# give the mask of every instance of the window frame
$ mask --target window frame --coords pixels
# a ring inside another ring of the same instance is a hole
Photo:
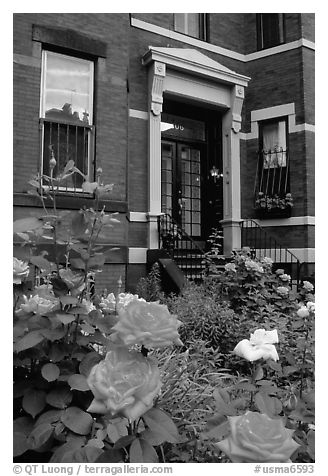
[[[257,41],[257,48],[258,50],[262,50],[271,48],[285,44],[286,40],[285,14],[283,13],[257,13],[256,15],[256,19]],[[268,45],[264,44],[264,40],[263,33],[264,30],[263,25],[263,15],[281,15],[282,21],[282,26],[281,24],[282,32],[282,41],[281,41],[277,43]]]
[[[96,66],[95,61],[88,56],[81,55],[77,52],[70,53],[66,50],[44,46],[41,57],[41,70],[40,93],[39,120],[41,133],[40,136],[40,151],[41,165],[40,163],[41,175],[44,171],[45,123],[55,122],[61,125],[74,126],[78,126],[74,121],[64,120],[52,120],[46,117],[45,103],[46,97],[46,87],[47,65],[49,54],[59,57],[63,57],[75,61],[84,61],[89,63],[89,122],[83,126],[87,131],[88,140],[87,155],[87,171],[82,171],[88,180],[92,181],[94,176],[95,159],[94,156],[94,147],[95,127],[94,122],[95,100],[95,72]],[[56,189],[61,192],[65,192],[82,193],[82,187],[76,187],[60,186]]]
[[[202,41],[207,41],[208,37],[208,14],[206,13],[174,13],[173,25],[174,31],[183,34],[192,38],[194,38],[198,39]],[[197,36],[191,35],[188,31],[188,15],[198,15],[198,21],[199,35]],[[177,29],[176,21],[177,15],[184,15],[184,27],[183,31]]]

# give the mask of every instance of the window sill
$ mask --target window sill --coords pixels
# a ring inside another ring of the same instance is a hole
[[[89,207],[93,206],[94,202],[94,198],[92,194],[78,193],[73,194],[68,192],[57,195],[56,203],[57,209],[67,209],[78,210],[84,207],[84,206]],[[14,193],[13,200],[13,206],[32,207],[42,207],[41,200],[37,197],[23,192],[21,193]],[[101,200],[99,203],[99,207],[105,206],[105,211],[110,212],[119,212],[126,213],[128,209],[126,201],[110,200]],[[51,209],[52,203],[49,199],[45,200],[45,204]]]

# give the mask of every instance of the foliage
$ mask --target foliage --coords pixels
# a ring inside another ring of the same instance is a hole
[[[260,191],[257,196],[255,202],[255,209],[265,209],[269,211],[271,210],[280,209],[292,208],[294,204],[293,202],[293,198],[291,193],[286,193],[283,197],[276,194],[272,196],[266,195]]]
[[[161,278],[160,271],[158,263],[154,263],[150,271],[146,277],[141,277],[137,285],[136,291],[139,296],[149,302],[156,301],[163,301],[164,297],[161,286]]]

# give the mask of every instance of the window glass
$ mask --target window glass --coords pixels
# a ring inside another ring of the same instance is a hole
[[[205,39],[204,22],[205,18],[205,14],[197,13],[175,13],[174,16],[174,27],[175,31],[189,35],[196,38]]]
[[[55,53],[48,51],[44,51],[43,87],[43,91],[41,107],[41,117],[57,120],[61,122],[79,123],[92,125],[92,119],[93,67],[93,62],[78,58]]]
[[[260,49],[272,47],[282,44],[285,41],[284,36],[284,17],[282,13],[265,13],[261,14],[258,14],[258,45]]]
[[[172,137],[184,139],[189,139],[205,141],[206,140],[205,129],[205,124],[204,122],[175,115],[164,113],[161,116],[161,130],[163,137]]]

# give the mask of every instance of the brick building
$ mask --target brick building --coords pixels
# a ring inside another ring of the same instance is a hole
[[[93,181],[98,167],[102,167],[104,183],[115,183],[114,190],[104,202],[107,211],[118,212],[120,223],[107,238],[108,247],[115,245],[116,251],[107,253],[105,271],[97,276],[97,287],[112,289],[121,275],[126,289],[134,290],[139,277],[145,274],[147,263],[160,246],[158,216],[169,217],[169,230],[175,222],[187,241],[198,249],[206,249],[206,241],[213,227],[223,229],[223,254],[228,256],[232,250],[248,244],[256,250],[271,249],[278,264],[288,261],[280,253],[291,253],[300,260],[303,277],[314,273],[314,13],[256,14],[99,13],[22,13],[14,16],[14,219],[41,214],[40,202],[28,192],[28,182],[34,173],[48,170],[51,150],[55,153],[59,172],[70,158]],[[76,209],[92,204],[92,195],[81,192],[81,183],[76,176],[60,193],[57,205],[59,209]],[[241,226],[242,220],[253,228],[249,232]],[[261,240],[254,240],[258,231]]]

